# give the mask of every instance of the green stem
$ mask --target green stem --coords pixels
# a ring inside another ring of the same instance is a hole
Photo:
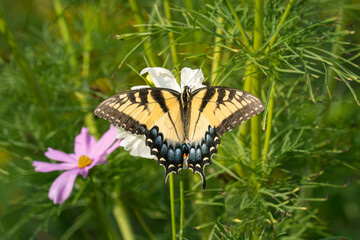
[[[341,49],[341,45],[340,42],[342,42],[344,38],[344,36],[339,36],[339,35],[344,29],[344,24],[343,19],[344,11],[343,4],[339,4],[339,8],[338,19],[337,24],[335,28],[335,40],[332,46],[331,50],[332,56],[338,56]],[[333,68],[329,67],[329,87],[328,85],[329,90],[330,98],[336,86],[337,81],[335,78],[336,74]],[[333,57],[333,63],[335,63],[339,60],[337,58]],[[333,64],[334,68],[338,68],[337,64]]]
[[[335,28],[335,34],[334,32],[335,37],[334,42],[331,47],[332,56],[340,56],[339,55],[341,49],[341,45],[340,42],[342,42],[344,38],[344,36],[340,36],[340,34],[344,29],[344,21],[343,23],[344,15],[344,10],[343,5],[341,2],[338,7],[339,7],[338,18],[337,24]],[[332,100],[332,95],[335,89],[337,81],[335,77],[336,77],[336,69],[338,68],[338,64],[336,64],[338,60],[336,57],[333,57],[332,61],[333,65],[332,67],[328,66],[327,65],[328,73],[328,82],[326,86],[326,90],[323,92],[327,91],[329,96],[330,100]],[[325,111],[321,119],[321,123],[324,124],[328,121],[331,107],[331,101],[327,101],[324,107]]]
[[[129,218],[127,213],[126,208],[123,203],[121,198],[120,191],[121,187],[120,186],[121,182],[118,182],[115,186],[111,195],[111,196],[113,200],[113,207],[112,211],[114,218],[116,221],[117,225],[121,232],[122,236],[123,239],[128,240],[134,240],[135,238],[134,234],[132,230]]]
[[[273,115],[274,101],[274,96],[276,84],[274,79],[271,88],[269,103],[268,108],[268,113],[267,120],[265,137],[263,153],[263,158],[262,165],[263,169],[265,169],[267,162],[267,156],[269,149],[271,135]],[[267,54],[270,52],[271,48],[275,42],[281,28],[289,14],[292,6],[294,2],[294,0],[290,0],[288,3],[284,13],[283,14],[276,28],[276,32],[275,33],[270,40],[269,44],[265,50],[265,54]]]
[[[268,155],[270,141],[271,135],[273,115],[274,101],[275,84],[275,80],[273,80],[273,83],[271,87],[270,97],[269,101],[268,110],[267,122],[266,126],[266,130],[264,146],[263,153],[263,160],[262,165],[263,169],[265,169],[267,160],[267,153]]]
[[[129,3],[134,14],[136,23],[139,24],[145,24],[145,21],[140,9],[139,4],[137,0],[129,0]],[[155,67],[158,66],[157,61],[156,63],[155,55],[153,52],[153,50],[150,45],[149,41],[144,41],[144,51],[145,55],[147,58],[151,67]],[[139,31],[140,32],[144,32],[146,29],[144,27],[140,26],[138,27]]]
[[[64,9],[62,5],[61,0],[53,0],[53,3],[54,7],[57,17],[57,19],[62,37],[63,40],[65,45],[65,49],[69,57],[69,61],[72,68],[72,69],[76,69],[77,67],[77,61],[75,52],[75,48],[73,42],[71,38],[70,33],[68,26],[64,17]]]
[[[173,174],[170,174],[169,178],[170,184],[170,197],[171,211],[172,231],[172,239],[174,240],[176,237],[175,213],[174,200],[174,185]],[[174,43],[174,36],[173,32],[169,31],[168,33],[169,39],[169,43],[171,47],[171,54],[174,67],[177,68],[178,66],[178,60],[177,56],[176,47]],[[168,0],[164,0],[163,4],[165,13],[165,15],[169,23],[170,25],[171,23],[171,15],[170,4]],[[180,81],[179,74],[175,74],[179,83]],[[182,236],[183,228],[180,228],[180,232]],[[180,195],[182,194],[181,191],[181,185],[180,188]],[[181,202],[181,207],[185,206]],[[180,181],[180,185],[184,184]],[[181,209],[180,209],[181,212],[185,210]],[[184,226],[179,226],[182,227]]]
[[[229,1],[230,0],[226,0],[226,2],[235,20],[237,28],[238,28],[242,37],[242,41],[244,45],[247,49],[251,50],[252,48],[250,44],[247,39],[247,37],[240,21],[233,7]]]
[[[134,240],[135,238],[125,209],[122,202],[118,196],[116,199],[114,199],[115,204],[113,208],[113,214],[117,223],[118,226],[121,232],[123,239],[128,240]]]
[[[251,154],[252,166],[253,168],[257,166],[261,153],[261,120],[259,114],[251,118]],[[263,32],[264,10],[264,0],[255,0],[255,19],[254,40],[254,44],[253,48],[255,52],[260,50],[262,46],[263,42]],[[261,96],[261,86],[262,76],[260,70],[257,65],[253,64],[252,69],[252,74],[250,78],[251,80],[251,93],[260,98]]]
[[[172,172],[169,176],[169,182],[170,196],[170,200],[171,216],[172,234],[172,238],[170,239],[175,240],[176,238],[176,231],[175,214],[175,209],[174,192],[174,186],[173,175]]]
[[[171,54],[172,58],[173,66],[175,69],[178,69],[178,60],[176,48],[175,41],[174,33],[169,30],[168,34],[169,38]],[[165,14],[170,26],[171,24],[171,13],[169,0],[165,0],[163,1]],[[177,74],[176,74],[177,76],[179,75]],[[178,79],[179,81],[179,78]]]
[[[253,63],[249,60],[246,61],[246,65],[245,78],[244,85],[243,89],[248,92],[252,91],[251,90],[251,80],[253,72]],[[240,140],[242,143],[243,146],[244,144],[241,139],[245,139],[248,135],[250,131],[250,122],[248,121],[246,121],[241,129],[240,134],[241,138]]]
[[[222,32],[222,29],[218,27],[216,29],[216,34],[214,41],[213,57],[212,64],[211,75],[211,79],[210,86],[214,82],[218,75],[218,69],[220,64],[221,58],[221,45],[218,43],[221,43],[222,39],[221,37],[217,36],[218,34],[219,36]],[[222,24],[224,20],[222,17],[218,17],[217,21],[221,24]]]
[[[144,220],[140,214],[135,208],[134,211],[134,212],[137,218],[140,223],[140,224],[144,230],[147,234],[149,239],[154,240],[155,240],[155,238],[149,228],[146,224]]]
[[[190,13],[195,10],[193,2],[193,0],[185,0],[185,4],[186,8]],[[195,42],[200,42],[203,37],[203,31],[195,31],[193,35],[194,37]],[[205,44],[198,44],[195,46],[200,48],[200,49],[204,48]],[[201,52],[201,50],[198,51]]]
[[[102,224],[108,235],[109,239],[116,240],[120,239],[120,237],[117,232],[114,228],[112,223],[111,223],[106,215],[104,206],[101,200],[94,182],[93,181],[92,177],[90,175],[90,181],[93,188],[93,192],[95,196],[95,200],[97,209],[97,213],[100,220]]]
[[[265,54],[268,54],[271,48],[275,42],[277,37],[279,33],[279,31],[281,27],[284,23],[286,19],[290,12],[292,6],[294,2],[294,0],[290,0],[287,5],[286,9],[278,25],[277,25],[275,34],[272,37],[270,41],[268,46],[265,51]]]
[[[3,7],[1,2],[0,4],[0,34],[4,36],[5,41],[14,57],[14,58],[22,73],[30,93],[32,94],[44,117],[46,123],[50,129],[54,128],[57,124],[56,119],[54,115],[50,110],[47,102],[34,75],[34,74],[27,62],[20,48],[17,43],[12,31],[9,26],[4,16]]]
[[[179,238],[181,240],[183,240],[184,225],[185,211],[184,191],[184,175],[183,171],[181,171],[180,176],[180,215]]]
[[[82,79],[88,79],[90,72],[90,52],[92,48],[92,41],[91,36],[93,29],[93,20],[89,18],[94,14],[91,8],[89,8],[87,13],[84,17],[85,27],[85,34],[83,38],[83,58],[81,76],[75,78],[75,88],[81,88],[82,84]],[[64,16],[64,9],[62,5],[61,0],[53,0],[54,8],[57,15],[58,23],[66,51],[69,57],[69,62],[71,67],[73,71],[77,71],[78,66],[78,62],[76,57],[75,50],[74,42],[72,41],[71,36],[68,25]],[[78,101],[81,107],[82,111],[86,112],[84,119],[84,125],[89,128],[90,133],[94,136],[99,136],[96,125],[94,116],[92,112],[88,112],[89,105],[87,97],[85,94],[79,91],[75,91],[74,95]]]
[[[91,58],[90,58],[93,45],[92,38],[92,34],[94,30],[96,22],[94,24],[93,15],[97,14],[95,9],[91,6],[88,6],[84,16],[85,30],[83,40],[82,67],[81,76],[84,81],[89,82],[90,70],[90,62]],[[89,129],[90,134],[94,136],[99,136],[95,120],[95,117],[92,111],[91,111],[86,114],[84,119],[84,123]],[[77,96],[81,106],[84,111],[88,111],[90,105],[86,96],[86,95],[79,92]]]

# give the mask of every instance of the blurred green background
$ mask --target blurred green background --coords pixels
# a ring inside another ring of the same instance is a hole
[[[120,239],[125,237],[114,216],[113,205],[121,206],[125,211],[136,239],[169,239],[171,230],[168,186],[163,184],[163,171],[154,161],[132,157],[121,148],[109,157],[110,164],[95,168],[92,173],[97,190],[93,190],[89,180],[78,178],[70,199],[62,206],[54,206],[47,196],[48,188],[59,173],[35,173],[31,164],[33,160],[48,161],[43,154],[49,146],[70,153],[73,149],[73,138],[79,133],[82,126],[90,127],[91,133],[98,137],[108,128],[108,123],[93,116],[92,111],[102,99],[145,82],[138,74],[142,69],[154,63],[172,70],[176,75],[182,67],[201,68],[206,78],[206,84],[219,84],[243,89],[247,61],[260,57],[244,51],[241,41],[234,40],[231,36],[240,36],[235,23],[225,19],[232,16],[225,1],[171,1],[173,23],[168,25],[163,1],[141,1],[140,12],[147,24],[140,26],[131,1],[94,1],[2,0],[1,30],[6,24],[15,37],[13,41],[3,31],[0,40],[0,185],[0,238],[11,239],[101,239],[110,237],[98,218],[97,208],[92,200],[96,191],[101,197],[107,216]],[[261,174],[255,170],[250,170],[248,156],[241,159],[237,156],[249,155],[249,135],[238,141],[241,129],[225,135],[214,164],[207,169],[209,189],[200,194],[200,176],[193,177],[186,170],[187,200],[185,235],[186,239],[256,239],[245,233],[259,230],[260,239],[316,239],[337,236],[360,239],[359,179],[360,139],[360,109],[353,96],[360,94],[359,79],[360,10],[358,1],[309,1],[295,1],[286,23],[280,32],[273,54],[260,63],[263,72],[262,99],[267,104],[272,79],[276,79],[273,124],[269,154],[269,170]],[[286,213],[272,209],[274,223],[258,209],[269,207],[265,203],[273,201],[275,197],[252,202],[251,187],[240,184],[228,171],[232,171],[245,180],[248,172],[255,172],[265,188],[280,192],[297,189],[293,200],[290,196],[286,204],[307,209],[300,214],[287,208]],[[265,44],[270,39],[289,1],[265,1]],[[252,1],[231,1],[251,40],[254,21]],[[327,92],[326,81],[331,77],[323,63],[341,61],[340,70],[353,75],[354,79],[335,78],[331,101]],[[169,31],[176,35],[178,64],[174,66],[168,36]],[[222,60],[213,71],[215,46],[221,46]],[[319,50],[310,53],[305,51],[308,46],[317,46],[334,54],[328,56]],[[307,74],[297,75],[289,70],[303,69]],[[226,34],[217,31],[223,20]],[[178,177],[175,176],[176,196],[178,201]],[[261,216],[264,224],[254,227]],[[242,223],[234,223],[236,219],[244,219]],[[27,73],[22,64],[29,66]],[[239,163],[242,169],[232,166]],[[298,49],[294,53],[287,49]]]

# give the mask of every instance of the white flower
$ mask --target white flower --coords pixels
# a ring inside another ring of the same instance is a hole
[[[189,86],[191,90],[193,90],[206,86],[201,83],[204,81],[204,76],[201,69],[182,68],[181,73],[181,85],[180,87],[175,78],[171,72],[167,69],[162,68],[158,67],[152,68],[146,68],[141,71],[140,75],[147,73],[149,74],[152,81],[156,87],[167,88],[172,89],[180,93],[185,86]],[[155,158],[151,155],[149,147],[144,144],[146,139],[144,135],[138,135],[132,134],[117,126],[117,138],[123,139],[120,144],[127,151],[134,156],[138,156],[146,158]],[[136,86],[131,88],[132,90],[150,87],[145,85],[143,86]]]

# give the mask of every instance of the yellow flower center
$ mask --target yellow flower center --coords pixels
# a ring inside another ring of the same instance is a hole
[[[92,160],[88,157],[84,155],[82,155],[78,160],[78,166],[79,168],[83,168],[90,165],[92,162]]]

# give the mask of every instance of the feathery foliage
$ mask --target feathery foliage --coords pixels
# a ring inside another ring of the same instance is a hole
[[[357,238],[360,219],[358,199],[360,195],[359,184],[360,134],[359,88],[360,77],[359,12],[356,1],[344,0],[266,1],[262,0],[246,1],[142,1],[85,1],[53,0],[49,1],[4,1],[0,10],[0,76],[1,80],[0,131],[0,235],[5,239],[89,239],[98,238],[121,239],[295,239],[320,239]],[[218,154],[213,157],[213,165],[206,167],[208,188],[202,191],[200,177],[187,171],[173,178],[173,194],[162,184],[163,172],[154,161],[131,156],[121,148],[108,157],[110,164],[98,166],[92,169],[87,179],[77,178],[71,197],[63,205],[54,205],[47,197],[48,190],[57,173],[35,173],[31,161],[48,161],[44,155],[47,147],[72,152],[74,138],[84,125],[97,137],[109,127],[108,123],[93,116],[93,109],[102,99],[144,82],[138,73],[146,66],[160,66],[170,69],[176,77],[183,67],[201,68],[206,78],[206,85],[221,85],[250,91],[262,99],[266,106],[264,113],[223,136]],[[175,206],[170,210],[170,199]]]

